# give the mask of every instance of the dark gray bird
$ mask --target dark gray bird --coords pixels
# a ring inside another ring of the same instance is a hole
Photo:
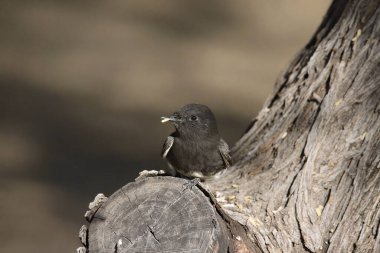
[[[162,117],[161,122],[171,122],[175,127],[175,132],[168,136],[165,142],[161,153],[162,157],[167,159],[170,167],[183,176],[192,178],[194,177],[203,179],[211,177],[228,167],[231,163],[228,144],[219,136],[216,120],[213,113],[207,106],[199,104],[187,104],[178,111],[167,117]]]

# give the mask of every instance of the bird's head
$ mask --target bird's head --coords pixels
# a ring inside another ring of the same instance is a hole
[[[161,117],[161,122],[171,122],[175,127],[177,131],[181,137],[196,138],[202,138],[213,137],[218,136],[217,126],[215,117],[211,110],[207,106],[199,104],[188,104],[183,107],[171,115],[166,117]]]

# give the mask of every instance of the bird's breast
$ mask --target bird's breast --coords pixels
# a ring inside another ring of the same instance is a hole
[[[174,166],[176,170],[182,174],[190,176],[195,173],[200,173],[203,175],[210,175],[214,174],[224,168],[224,163],[221,156],[219,152],[217,143],[211,141],[207,141],[201,140],[197,141],[191,140],[192,141],[183,140],[179,138],[175,138],[174,143],[172,147],[167,156],[168,161]]]

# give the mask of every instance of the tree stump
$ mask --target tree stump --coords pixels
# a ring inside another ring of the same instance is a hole
[[[215,209],[210,200],[200,189],[198,185],[192,185],[192,181],[171,177],[159,177],[150,177],[128,184],[113,194],[96,212],[92,218],[89,228],[88,244],[90,252],[155,252],[211,252],[227,252],[228,244],[230,235],[223,220]]]
[[[380,0],[334,0],[331,5],[321,25],[305,48],[300,52],[276,83],[274,92],[265,103],[264,107],[243,136],[232,149],[233,166],[218,180],[206,182],[206,186],[215,196],[198,186],[187,192],[181,190],[185,180],[159,177],[127,185],[102,206],[91,223],[89,233],[89,252],[112,252],[129,248],[131,252],[145,252],[156,247],[155,252],[316,252],[374,252],[380,252]],[[133,187],[141,188],[136,195],[124,194]],[[176,197],[166,198],[164,202],[157,197],[170,192]],[[169,207],[163,215],[159,205]],[[177,244],[177,248],[159,248]],[[167,181],[171,183],[159,185],[158,181]],[[182,204],[172,201],[179,198]],[[114,220],[106,220],[112,216]]]

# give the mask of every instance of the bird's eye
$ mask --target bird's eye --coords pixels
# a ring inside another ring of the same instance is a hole
[[[189,118],[193,121],[197,120],[197,117],[194,115],[193,115]]]

